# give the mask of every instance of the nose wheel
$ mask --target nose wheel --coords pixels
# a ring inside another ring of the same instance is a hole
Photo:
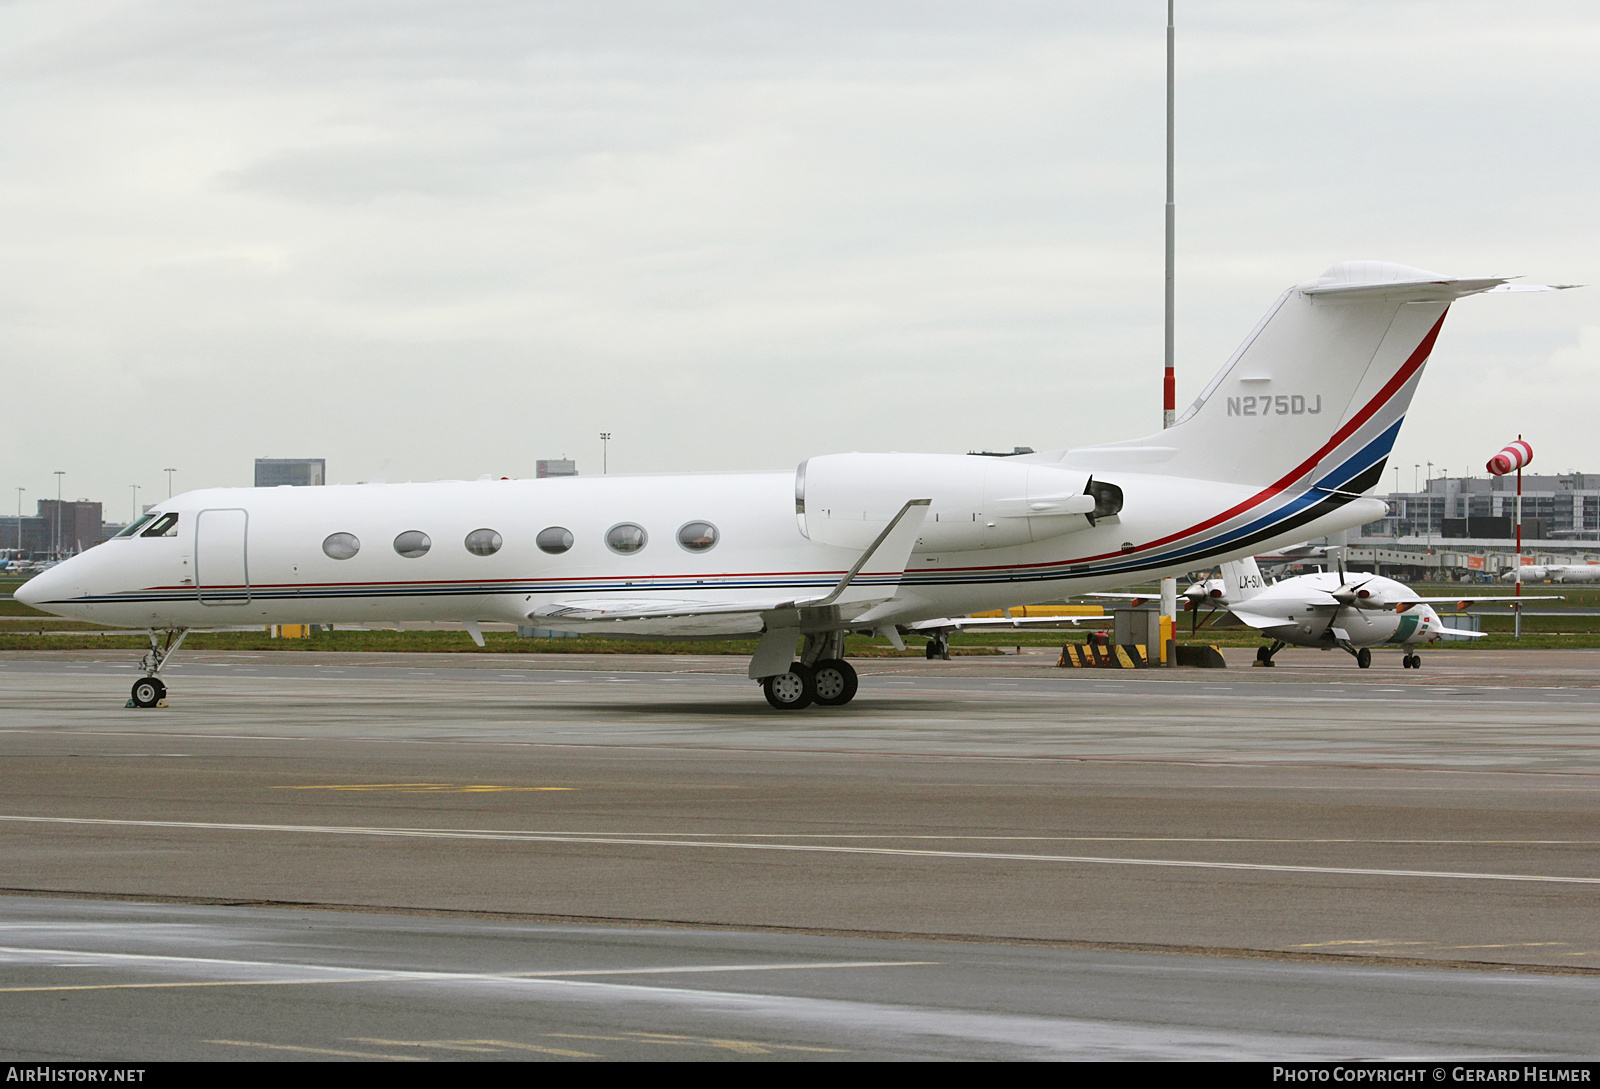
[[[129,702],[130,706],[142,708],[154,708],[165,698],[167,691],[165,684],[156,676],[142,678],[133,684]]]

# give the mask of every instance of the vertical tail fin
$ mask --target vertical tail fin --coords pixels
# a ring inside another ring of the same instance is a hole
[[[1266,585],[1255,559],[1247,556],[1239,560],[1225,563],[1221,565],[1224,588],[1224,599],[1229,606],[1241,604],[1258,595]]]
[[[1287,290],[1173,428],[1141,440],[1071,451],[1063,459],[1086,468],[1162,473],[1168,460],[1175,475],[1297,492],[1313,487],[1329,492],[1361,493],[1377,481],[1452,300],[1504,284],[1504,279],[1455,279],[1400,265],[1365,261],[1336,265],[1318,278]]]

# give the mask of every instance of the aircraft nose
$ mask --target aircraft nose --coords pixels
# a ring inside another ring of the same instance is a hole
[[[51,571],[42,572],[16,588],[12,594],[13,599],[31,607],[37,607],[39,602],[43,600],[48,596],[46,592],[47,588],[44,584],[48,581]]]
[[[29,606],[48,612],[59,612],[49,604],[75,596],[75,575],[64,570],[75,563],[78,557],[74,557],[42,572],[17,588],[13,593],[13,599]]]

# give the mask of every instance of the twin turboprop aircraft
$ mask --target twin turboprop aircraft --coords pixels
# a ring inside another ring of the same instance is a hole
[[[1555,598],[1510,596],[1425,598],[1396,580],[1364,573],[1324,572],[1301,575],[1267,584],[1253,557],[1222,564],[1222,577],[1197,584],[1187,592],[1194,610],[1207,601],[1215,607],[1228,609],[1235,618],[1273,639],[1272,645],[1258,648],[1256,661],[1263,665],[1274,665],[1273,656],[1286,645],[1342,649],[1354,656],[1360,669],[1371,666],[1371,647],[1393,643],[1403,650],[1402,667],[1420,669],[1421,661],[1417,646],[1443,638],[1480,638],[1481,634],[1446,627],[1431,605],[1448,602],[1463,610],[1474,603],[1551,600]]]
[[[1107,589],[1305,540],[1381,518],[1386,506],[1371,497],[1451,301],[1478,292],[1511,290],[1503,279],[1458,279],[1382,262],[1350,262],[1287,290],[1173,428],[1134,441],[1001,458],[938,454],[852,453],[811,457],[794,471],[194,491],[161,503],[115,538],[45,572],[19,589],[17,599],[62,616],[150,630],[151,644],[132,702],[150,706],[165,696],[162,668],[189,628],[290,623],[460,622],[479,642],[484,621],[635,638],[755,637],[759,641],[747,672],[777,709],[846,704],[856,693],[856,674],[842,656],[846,632],[867,632],[896,642],[918,622]]]

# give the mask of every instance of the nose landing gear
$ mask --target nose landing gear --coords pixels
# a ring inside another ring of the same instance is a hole
[[[146,675],[133,684],[129,700],[125,706],[132,708],[152,708],[164,706],[168,688],[158,675],[170,657],[178,650],[187,634],[187,629],[167,629],[164,642],[158,640],[158,633],[152,629],[149,634],[150,648],[140,660],[139,667]]]

